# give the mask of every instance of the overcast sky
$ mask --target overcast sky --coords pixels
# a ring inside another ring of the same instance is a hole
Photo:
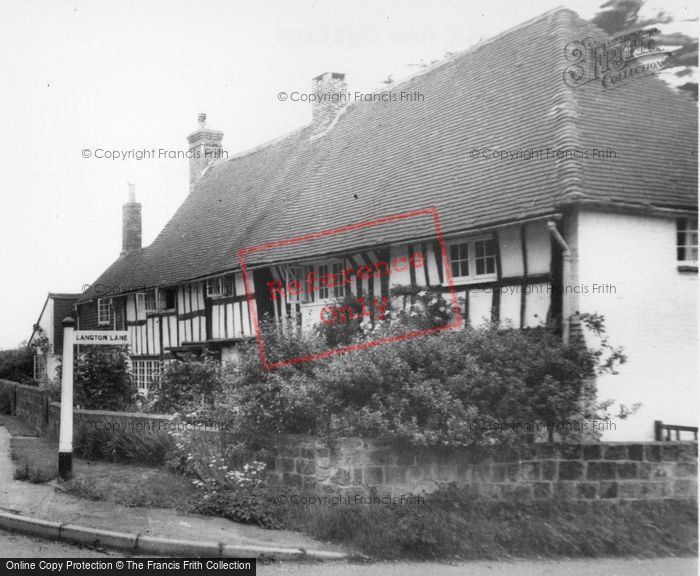
[[[0,320],[0,349],[14,346],[28,338],[48,292],[77,292],[90,283],[118,256],[121,245],[121,206],[127,199],[127,182],[133,182],[143,209],[144,245],[149,245],[188,193],[188,160],[112,160],[81,157],[83,149],[132,150],[159,148],[187,151],[186,135],[195,130],[197,113],[207,112],[209,126],[224,131],[224,148],[232,155],[292,130],[310,121],[310,104],[278,101],[279,91],[309,91],[311,77],[326,71],[345,72],[350,90],[371,91],[390,74],[397,80],[417,69],[406,66],[441,58],[449,51],[459,51],[563,3],[585,18],[593,17],[601,1],[534,0],[527,2],[445,0],[419,1],[286,1],[266,2],[171,0],[128,1],[3,1],[0,25],[0,76],[3,88],[0,98],[0,159],[2,167],[0,241]],[[697,16],[688,2],[662,3],[678,20]]]

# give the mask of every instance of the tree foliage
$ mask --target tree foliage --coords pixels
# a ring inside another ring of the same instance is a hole
[[[128,359],[127,353],[120,349],[104,349],[96,347],[87,347],[87,351],[75,357],[74,362],[74,404],[79,407],[92,410],[102,410],[123,411],[132,409],[137,399],[137,391],[130,378]]]
[[[593,18],[591,22],[610,36],[615,36],[641,29],[671,24],[675,21],[670,14],[664,11],[660,11],[648,18],[643,18],[641,14],[645,4],[645,0],[608,0],[600,6],[600,10]],[[698,92],[697,82],[692,78],[697,74],[698,64],[698,37],[691,37],[679,32],[660,33],[654,37],[657,46],[672,48],[671,54],[665,68],[674,70],[673,74],[679,78],[688,78],[687,82],[677,87],[687,92],[697,100]]]

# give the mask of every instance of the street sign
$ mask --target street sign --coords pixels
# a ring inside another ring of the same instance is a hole
[[[75,331],[73,339],[74,344],[85,345],[129,345],[129,335],[128,331],[98,331]]]

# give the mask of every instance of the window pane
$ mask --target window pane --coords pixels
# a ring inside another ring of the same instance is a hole
[[[327,286],[323,286],[323,277],[328,274],[328,265],[320,265],[318,268],[319,297],[319,298],[323,299],[328,298],[329,291]]]
[[[481,258],[480,258],[476,260],[476,275],[480,275],[485,273],[485,260]]]
[[[334,293],[334,297],[339,298],[343,298],[345,295],[345,288],[343,274],[343,263],[339,262],[333,264],[333,275],[334,273],[333,282],[335,285],[333,289]]]

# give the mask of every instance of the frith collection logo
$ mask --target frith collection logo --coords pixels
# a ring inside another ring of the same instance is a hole
[[[670,52],[656,49],[653,45],[653,35],[659,31],[655,28],[632,32],[606,41],[597,41],[589,37],[581,41],[570,42],[564,49],[567,60],[573,63],[564,70],[564,82],[569,86],[575,88],[593,81],[600,81],[605,89],[618,88],[634,80],[657,73],[663,69]]]

